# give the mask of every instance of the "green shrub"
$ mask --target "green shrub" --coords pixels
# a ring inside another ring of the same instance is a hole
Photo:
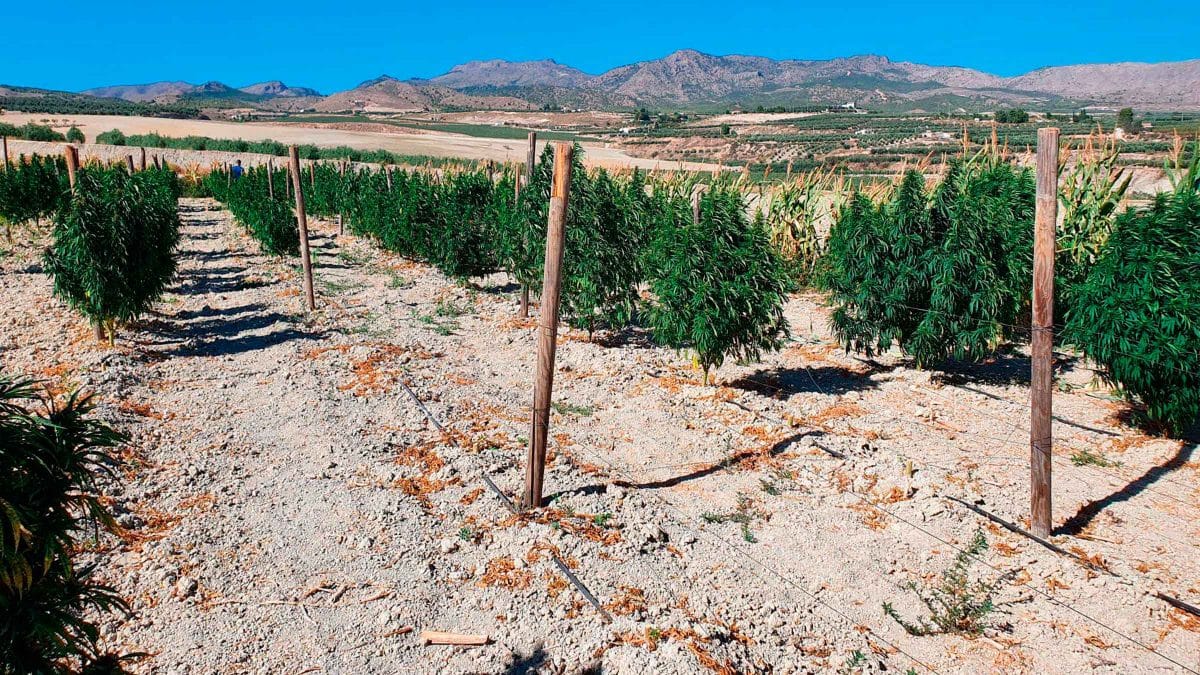
[[[1145,405],[1148,419],[1165,427],[1169,433],[1181,434],[1194,422],[1200,409],[1200,164],[1197,159],[1176,183],[1175,191],[1158,195],[1149,211],[1128,210],[1118,217],[1112,234],[1092,270],[1074,294],[1063,337],[1104,368],[1105,375],[1127,395]]]
[[[0,123],[0,136],[4,136],[32,141],[51,142],[62,142],[67,139],[63,134],[53,130],[51,127],[30,122],[20,127],[5,123]]]
[[[99,614],[126,610],[126,604],[109,588],[92,580],[94,566],[77,566],[71,556],[98,528],[115,529],[115,525],[100,500],[97,482],[101,476],[115,477],[117,464],[112,451],[124,438],[91,416],[90,398],[73,395],[61,404],[37,394],[31,382],[0,377],[0,618],[0,673],[120,672],[120,657],[104,653],[98,643],[99,631],[95,623]]]
[[[788,331],[783,314],[786,280],[782,263],[771,245],[761,218],[751,223],[747,217],[742,192],[730,186],[716,186],[702,197],[700,222],[693,222],[690,202],[678,196],[664,202],[674,226],[658,228],[652,254],[662,262],[650,285],[655,298],[648,313],[656,340],[673,347],[693,349],[707,381],[710,368],[719,367],[728,356],[742,360],[756,360],[764,350],[779,349]]]
[[[72,143],[83,143],[87,141],[82,131],[77,126],[71,126],[65,136],[67,142]]]
[[[130,175],[122,168],[85,167],[78,170],[74,195],[56,217],[53,245],[45,253],[46,270],[53,276],[55,294],[101,329],[107,329],[110,342],[115,336],[115,322],[131,320],[147,310],[162,294],[175,274],[176,264],[173,254],[179,238],[179,223],[176,206],[177,185],[161,171],[146,171]]]
[[[122,146],[126,145],[126,137],[124,133],[116,129],[100,133],[95,137],[95,142],[99,144],[105,144],[118,146]]]

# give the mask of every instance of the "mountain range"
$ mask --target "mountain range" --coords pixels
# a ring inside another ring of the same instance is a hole
[[[1047,67],[1014,77],[1002,77],[966,67],[924,65],[869,55],[823,60],[781,60],[752,56],[713,56],[693,50],[679,50],[663,58],[621,66],[595,76],[549,59],[519,62],[494,60],[466,62],[435,78],[404,80],[386,75],[364,82],[352,89],[324,96],[312,89],[271,81],[234,89],[217,81],[200,84],[173,82],[102,87],[81,92],[86,95],[142,102],[233,102],[274,109],[334,112],[357,110],[531,109],[548,105],[576,108],[629,108],[639,106],[699,110],[749,106],[800,106],[854,103],[859,107],[947,112],[980,110],[1009,105],[1061,107],[1091,105],[1128,105],[1165,109],[1200,108],[1200,59],[1165,63],[1125,63]]]

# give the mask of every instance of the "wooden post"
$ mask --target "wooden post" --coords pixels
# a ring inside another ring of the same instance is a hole
[[[267,172],[267,178],[269,198],[272,202],[274,199],[273,170],[272,162],[269,159],[266,166]]]
[[[79,163],[77,149],[72,145],[65,145],[64,152],[68,175],[69,185],[73,191],[76,183],[76,175]]]
[[[535,165],[537,157],[536,149],[537,133],[531,130],[528,135],[527,157],[525,171],[526,185],[531,184]]]
[[[289,148],[290,171],[295,198],[296,213],[299,229],[301,262],[304,276],[303,282],[307,309],[312,312],[315,308],[315,301],[312,277],[312,271],[306,214],[303,194],[301,188],[301,171],[297,146],[293,145]]]
[[[139,168],[140,171],[145,171],[147,167],[147,156],[146,149],[143,147],[139,148],[140,153]]]
[[[525,166],[525,186],[532,185],[533,174],[536,161],[536,149],[537,135],[535,131],[529,131],[527,137],[528,141],[526,165]],[[529,318],[530,293],[528,286],[522,283],[520,306],[520,314],[521,318]],[[520,183],[520,179],[518,176],[518,187]]]
[[[7,136],[0,136],[0,152],[2,152],[2,158],[4,170],[7,173],[9,166],[9,160]]]
[[[693,220],[693,224],[699,224],[701,217],[701,190],[697,188],[693,189],[691,200]]]
[[[315,188],[315,167],[316,163],[311,161],[309,165],[310,173],[310,187]]]
[[[1040,128],[1038,132],[1032,311],[1031,373],[1031,532],[1040,537],[1049,538],[1052,522],[1052,378],[1054,263],[1058,193],[1059,128]]]
[[[135,171],[135,167],[134,158],[132,154],[126,156],[127,163],[126,161],[128,172],[132,175]]]
[[[392,192],[393,187],[392,176],[392,167],[386,165],[384,168],[387,190],[389,193]]]
[[[572,144],[558,141],[555,146],[554,173],[550,200],[541,311],[539,318],[539,339],[531,436],[526,469],[523,508],[527,509],[541,507],[542,493],[553,379],[560,292],[561,271],[572,164]]]

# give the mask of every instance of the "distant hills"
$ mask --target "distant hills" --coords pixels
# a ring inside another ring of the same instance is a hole
[[[742,55],[716,56],[685,49],[658,59],[621,66],[595,76],[549,59],[519,62],[494,60],[466,62],[435,78],[405,80],[385,75],[325,97],[312,88],[290,86],[276,80],[235,88],[216,81],[198,84],[176,81],[101,87],[80,92],[84,96],[196,108],[246,106],[277,110],[354,111],[493,109],[522,110],[547,106],[577,108],[629,108],[644,106],[660,109],[709,110],[760,105],[793,107],[853,103],[860,107],[889,110],[943,112],[987,110],[1005,106],[1064,108],[1091,105],[1125,105],[1163,109],[1200,109],[1200,60],[1166,63],[1125,63],[1047,67],[1014,77],[1002,77],[968,68],[900,62],[874,55],[818,60],[784,60]]]

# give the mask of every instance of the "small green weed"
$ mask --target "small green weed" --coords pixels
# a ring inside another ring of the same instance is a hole
[[[1076,466],[1092,465],[1100,467],[1115,467],[1121,464],[1118,462],[1114,462],[1108,459],[1102,454],[1094,452],[1089,449],[1085,449],[1075,452],[1070,458],[1072,463]]]
[[[931,613],[928,619],[922,617],[914,624],[901,617],[889,602],[883,603],[883,612],[902,626],[910,635],[921,636],[943,633],[955,633],[973,636],[982,635],[990,626],[988,618],[996,608],[993,599],[996,589],[1011,576],[1011,571],[990,584],[982,581],[970,582],[969,570],[976,557],[988,549],[988,543],[982,530],[977,530],[970,544],[958,554],[952,566],[942,573],[940,582],[935,586],[923,591],[914,582],[908,582],[907,587],[915,592]]]
[[[594,413],[594,409],[589,406],[582,406],[568,403],[558,402],[551,402],[552,409],[562,415],[572,414],[584,417],[590,416]]]

